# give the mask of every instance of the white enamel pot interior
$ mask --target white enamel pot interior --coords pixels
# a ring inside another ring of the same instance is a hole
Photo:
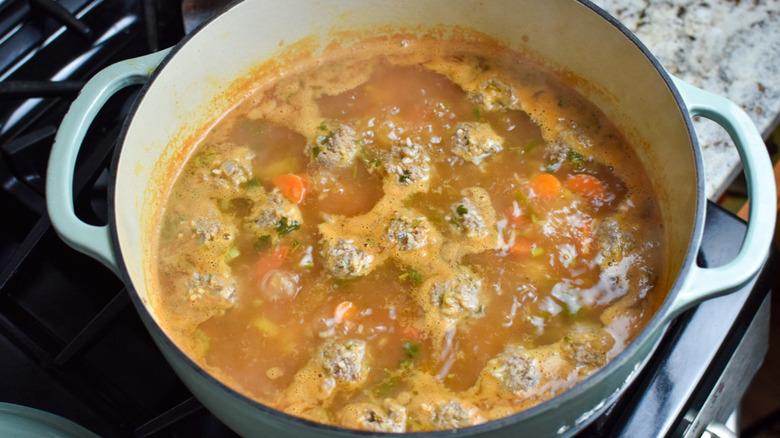
[[[502,0],[488,1],[458,0],[343,0],[339,1],[307,0],[286,1],[246,0],[204,26],[172,50],[123,65],[140,71],[142,77],[150,76],[123,133],[113,166],[114,182],[110,194],[111,222],[107,228],[69,232],[59,212],[68,206],[50,204],[54,226],[67,243],[98,258],[121,274],[149,331],[179,376],[204,405],[238,433],[248,436],[338,436],[366,434],[318,424],[292,417],[250,400],[227,387],[199,368],[165,335],[152,304],[156,291],[153,245],[161,205],[177,171],[191,152],[184,144],[234,104],[240,93],[253,83],[249,73],[296,41],[307,38],[310,44],[324,46],[335,33],[344,30],[385,32],[402,29],[423,33],[429,27],[458,26],[474,30],[543,60],[551,68],[576,75],[582,91],[609,116],[636,146],[662,204],[662,214],[670,240],[668,271],[658,286],[670,290],[668,298],[647,328],[615,360],[573,389],[526,412],[453,433],[464,436],[551,436],[572,434],[601,412],[641,367],[669,319],[709,293],[688,293],[690,277],[697,272],[694,262],[703,226],[704,198],[701,156],[678,88],[648,52],[630,34],[590,4],[572,0]],[[93,249],[81,234],[109,235],[108,243]],[[426,436],[453,435],[452,431],[421,434]],[[52,181],[46,196],[60,189]],[[81,104],[74,104],[71,112],[83,109]],[[106,80],[116,80],[117,75],[106,74]]]

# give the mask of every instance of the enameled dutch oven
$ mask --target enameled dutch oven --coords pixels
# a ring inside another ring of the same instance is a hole
[[[67,244],[101,261],[123,279],[149,332],[179,376],[202,403],[237,433],[248,436],[352,436],[369,434],[314,423],[284,414],[242,396],[203,371],[178,348],[161,329],[150,296],[155,293],[152,247],[162,201],[175,175],[191,151],[185,141],[196,137],[253,85],[252,73],[302,38],[315,53],[342,31],[394,33],[401,29],[418,34],[453,26],[471,29],[544,61],[548,66],[578,79],[572,82],[608,115],[635,145],[662,203],[662,217],[670,238],[669,270],[659,286],[669,290],[667,299],[643,332],[612,362],[574,388],[531,409],[503,419],[456,431],[422,433],[426,436],[570,436],[603,411],[640,370],[670,320],[702,300],[731,291],[751,279],[766,259],[775,221],[773,174],[763,141],[747,115],[733,103],[672,78],[638,40],[610,16],[584,0],[393,0],[298,0],[292,1],[248,0],[237,4],[171,49],[116,64],[97,74],[84,88],[63,121],[51,153],[47,178],[47,204],[54,228]],[[692,127],[691,115],[709,117],[727,130],[739,150],[747,180],[751,205],[747,235],[739,255],[726,266],[705,269],[695,265],[705,218],[704,177],[701,152]],[[145,84],[131,116],[126,122],[112,166],[113,181],[110,190],[110,224],[100,227],[85,224],[74,215],[72,185],[75,161],[86,130],[100,107],[116,91],[132,84]]]

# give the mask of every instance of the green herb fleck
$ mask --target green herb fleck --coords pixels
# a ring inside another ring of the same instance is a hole
[[[414,269],[410,269],[408,272],[409,276],[409,279],[413,282],[418,285],[422,283],[423,281],[423,275],[418,271]]]
[[[294,220],[290,220],[286,217],[281,217],[277,223],[275,228],[279,238],[281,238],[286,235],[293,231],[300,229],[301,223]]]
[[[195,157],[194,162],[195,167],[205,167],[212,163],[217,157],[216,152],[212,151],[205,151]]]
[[[301,245],[299,241],[295,240],[292,243],[291,253],[294,253],[300,246]]]
[[[479,121],[482,117],[480,110],[477,108],[473,108],[472,113],[475,119]]]
[[[393,392],[393,391],[397,386],[399,382],[399,373],[395,372],[385,369],[387,376],[384,380],[375,386],[373,391],[374,395],[378,398],[383,398]]]
[[[246,190],[252,189],[260,186],[261,184],[260,179],[256,176],[253,177],[242,184],[243,188]]]
[[[540,140],[534,139],[525,145],[521,146],[510,147],[509,150],[518,153],[518,155],[522,155],[531,152],[535,148],[540,145]]]
[[[397,279],[403,280],[407,279],[418,285],[422,283],[424,278],[422,274],[418,271],[414,269],[410,269],[410,270],[399,275]]]
[[[456,210],[456,211],[460,216],[468,214],[468,209],[463,205],[459,205]]]
[[[407,183],[405,182],[409,181],[409,176],[405,174],[399,176],[399,182],[403,183]]]
[[[571,339],[567,336],[566,336],[563,338],[564,342],[568,342],[567,343],[571,342]]]
[[[578,152],[573,149],[569,149],[567,156],[567,161],[576,169],[580,169],[584,167],[586,161],[588,160],[586,156]]]
[[[421,349],[421,344],[407,341],[402,344],[401,348],[404,354],[407,358],[412,359],[416,358],[419,354]]]
[[[314,146],[312,149],[313,158],[315,158],[316,159],[321,152],[324,149],[319,146]]]
[[[271,235],[263,235],[258,238],[253,245],[253,249],[258,252],[263,252],[268,249],[271,245]]]
[[[318,141],[320,145],[325,146],[326,146],[334,135],[335,134],[331,131],[326,134],[327,135],[322,135],[318,136]]]

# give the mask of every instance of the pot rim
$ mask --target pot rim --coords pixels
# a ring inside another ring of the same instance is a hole
[[[477,425],[451,430],[397,433],[356,430],[316,422],[292,415],[259,402],[246,396],[225,384],[201,367],[179,348],[148,312],[133,283],[123,257],[116,222],[115,204],[117,185],[117,168],[130,125],[144,98],[160,73],[185,45],[204,28],[244,0],[235,0],[219,14],[213,16],[200,25],[172,48],[142,87],[130,109],[117,139],[110,166],[111,183],[108,190],[108,217],[111,243],[117,255],[118,272],[129,293],[131,299],[148,330],[152,330],[170,351],[200,377],[219,387],[233,398],[250,405],[264,413],[317,430],[357,436],[375,436],[379,435],[421,437],[462,436],[484,433],[525,421],[569,400],[581,397],[617,368],[625,366],[634,360],[635,366],[623,383],[610,395],[595,405],[579,423],[560,431],[559,436],[567,436],[586,426],[609,407],[644,367],[650,355],[635,360],[634,356],[640,348],[668,325],[666,321],[675,297],[679,294],[696,258],[704,225],[705,207],[703,160],[701,148],[693,126],[692,119],[681,95],[671,77],[651,51],[629,30],[614,17],[589,0],[573,0],[594,12],[619,31],[634,44],[651,64],[671,92],[684,121],[691,144],[696,174],[696,204],[691,236],[684,259],[663,303],[641,332],[614,359],[579,383],[563,392],[530,408],[511,415]],[[659,336],[651,353],[660,341]]]

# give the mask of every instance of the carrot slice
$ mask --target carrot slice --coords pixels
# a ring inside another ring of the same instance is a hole
[[[420,333],[417,329],[410,325],[408,326],[404,326],[402,329],[402,335],[403,333],[405,339],[408,339],[413,341],[417,341],[420,337]]]
[[[607,193],[606,189],[602,181],[593,175],[585,174],[577,174],[569,177],[566,181],[566,187],[572,191],[583,195],[590,198],[595,201],[602,202],[606,199]]]
[[[510,206],[504,211],[510,225],[513,225],[517,228],[523,228],[531,224],[531,221],[524,215],[522,211],[517,212],[517,216],[513,206]]]
[[[519,236],[516,236],[513,244],[509,251],[513,254],[519,256],[526,256],[531,254],[533,250],[534,246],[534,242],[527,238]]]
[[[579,239],[575,243],[577,249],[580,254],[588,254],[590,251],[591,237],[591,233],[590,224],[582,224],[584,225],[574,227],[575,234]]]
[[[254,266],[254,273],[256,281],[259,286],[267,273],[282,266],[290,251],[290,247],[285,245],[279,245],[269,254],[267,254],[258,259]]]
[[[555,197],[561,194],[563,188],[561,182],[554,175],[547,173],[542,173],[531,178],[530,183],[530,187],[534,194],[542,198],[550,198]]]
[[[354,305],[351,301],[344,301],[336,306],[334,313],[334,319],[337,325],[344,321],[351,319],[354,315],[356,309]]]
[[[308,179],[304,176],[295,174],[283,174],[277,176],[272,179],[272,184],[280,190],[284,196],[288,198],[292,202],[298,204],[303,201],[309,187]]]

